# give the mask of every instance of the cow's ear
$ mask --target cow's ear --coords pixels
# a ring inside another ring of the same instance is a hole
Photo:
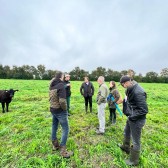
[[[15,92],[20,90],[14,90],[14,92]]]

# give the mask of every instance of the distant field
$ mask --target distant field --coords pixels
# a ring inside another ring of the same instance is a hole
[[[98,88],[97,82],[93,82],[95,89],[95,94],[93,98],[93,110],[94,114],[85,114],[84,109],[84,101],[79,91],[80,86],[82,82],[71,82],[72,87],[71,110],[72,115],[69,117],[70,129],[69,138],[67,144],[67,148],[74,151],[74,156],[69,159],[64,159],[59,156],[59,152],[53,152],[50,139],[51,125],[51,115],[49,111],[48,90],[49,81],[23,80],[4,80],[0,79],[0,89],[19,89],[19,92],[16,92],[13,100],[9,107],[10,113],[3,113],[0,107],[0,167],[5,168],[55,168],[120,168],[127,167],[124,162],[124,160],[128,156],[117,147],[117,144],[122,142],[124,125],[125,125],[126,117],[121,118],[118,113],[117,124],[114,126],[107,126],[105,135],[103,136],[96,135],[95,130],[98,125],[96,99],[96,95]],[[139,167],[150,168],[163,168],[168,166],[168,84],[142,84],[148,95],[149,112],[147,116],[147,122],[142,133],[142,150]],[[107,107],[106,112],[106,123],[108,123],[109,112]],[[124,97],[124,90],[120,85],[118,88]],[[59,138],[61,132],[59,129]]]

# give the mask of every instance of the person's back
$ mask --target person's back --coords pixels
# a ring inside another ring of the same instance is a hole
[[[49,94],[50,100],[50,111],[53,112],[59,112],[66,111],[67,109],[66,99],[66,95],[63,82],[60,80],[55,80],[53,81],[54,83],[53,87],[51,83]]]
[[[53,150],[60,150],[61,157],[68,158],[74,153],[72,152],[68,152],[66,149],[66,144],[69,132],[68,115],[67,111],[66,96],[65,89],[63,81],[64,75],[62,72],[57,72],[57,73],[54,79],[51,80],[49,89],[50,107],[50,111],[52,115],[52,130],[51,137],[53,146]],[[57,137],[58,125],[60,124],[62,128],[62,133],[61,142],[60,145]]]

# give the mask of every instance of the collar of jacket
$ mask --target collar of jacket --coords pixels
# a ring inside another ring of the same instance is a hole
[[[130,94],[128,95],[132,94],[135,89],[138,85],[139,84],[135,81],[132,81],[132,86],[128,87],[126,91],[126,95],[127,95]]]
[[[116,87],[110,87],[109,90],[111,91],[116,89]]]
[[[101,85],[105,84],[103,83],[102,83],[98,86],[101,87]]]

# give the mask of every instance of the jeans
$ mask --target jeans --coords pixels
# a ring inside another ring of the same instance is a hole
[[[99,131],[104,133],[105,131],[105,111],[106,103],[100,103],[102,104],[98,105],[98,112],[99,126]]]
[[[125,139],[129,140],[132,139],[133,146],[133,150],[140,151],[141,145],[140,139],[141,137],[141,132],[144,125],[145,125],[146,119],[141,119],[134,121],[130,121],[128,118],[126,124],[124,131],[124,135]]]
[[[57,138],[57,134],[58,126],[59,122],[62,128],[62,136],[60,146],[65,146],[66,144],[69,132],[68,116],[68,115],[67,111],[63,111],[63,112],[56,113],[52,113],[52,131],[51,135],[52,141],[56,140]]]

